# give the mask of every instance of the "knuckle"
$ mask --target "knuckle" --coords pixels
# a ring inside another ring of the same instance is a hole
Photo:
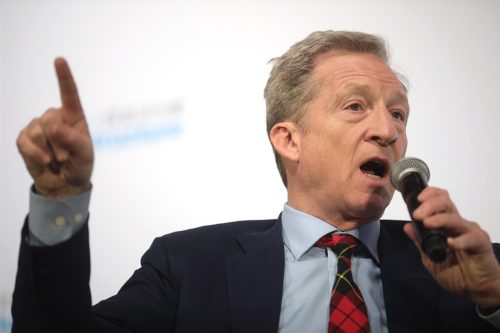
[[[18,149],[21,153],[24,153],[26,150],[29,142],[31,141],[29,135],[29,130],[31,130],[27,127],[20,132],[16,140],[16,145]]]
[[[480,237],[489,237],[488,233],[483,229],[482,229],[480,224],[474,221],[466,221],[465,219],[464,223],[467,223],[470,231],[478,235]]]
[[[37,125],[38,124],[39,124],[40,119],[38,116],[37,118],[33,118],[26,127],[25,129],[27,129],[32,128],[32,127]]]
[[[50,111],[47,111],[41,116],[40,121],[40,125],[42,126],[46,126],[49,122],[51,118],[51,113],[48,112]]]
[[[18,136],[18,138],[20,138],[26,135],[32,128],[36,127],[39,121],[39,118],[33,118],[20,132]]]
[[[54,108],[50,108],[46,110],[42,116],[41,115],[40,121],[42,125],[46,125],[52,123],[58,116],[58,109]]]
[[[449,197],[448,191],[442,188],[435,187],[431,187],[431,189],[430,191],[433,195],[443,197]]]
[[[477,236],[473,236],[478,239],[484,239],[490,242],[490,237],[488,233],[483,229],[481,227],[478,223],[474,222],[469,222],[471,223],[472,231],[472,233]]]
[[[45,141],[45,135],[43,130],[42,127],[38,124],[35,126],[33,126],[28,129],[26,135],[33,143],[39,144],[43,144]]]
[[[19,134],[19,135],[16,140],[16,145],[18,149],[20,152],[24,151],[25,142],[26,140],[24,130]]]
[[[442,198],[449,199],[449,194],[447,190],[445,189],[440,188],[436,188],[436,195]]]
[[[53,114],[58,112],[59,108],[51,107],[49,107],[49,109],[48,107],[44,113],[44,115],[49,114]]]
[[[481,228],[479,224],[478,223],[473,221],[469,221],[470,226],[475,229],[480,229],[481,231]]]
[[[485,235],[489,234],[483,229],[479,223],[475,222],[468,222],[471,223],[472,227],[475,230],[479,233],[482,234],[487,234]]]
[[[438,193],[442,191],[442,189],[434,186],[430,186],[429,188],[429,192],[434,193]]]

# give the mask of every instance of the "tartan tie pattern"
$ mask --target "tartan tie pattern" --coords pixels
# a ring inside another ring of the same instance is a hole
[[[323,247],[330,247],[338,256],[337,273],[331,297],[330,308],[330,315],[328,329],[328,333],[360,333],[364,332],[369,333],[370,329],[367,312],[366,305],[359,289],[353,280],[351,269],[351,259],[353,251],[358,245],[358,240],[354,237],[348,234],[330,234],[321,238],[316,244],[316,246]]]

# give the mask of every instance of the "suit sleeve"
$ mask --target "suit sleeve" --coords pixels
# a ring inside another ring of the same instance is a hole
[[[177,299],[177,294],[168,264],[166,251],[161,241],[157,239],[141,260],[142,265],[116,295],[92,307],[91,296],[89,285],[90,271],[90,256],[87,224],[70,239],[54,246],[42,247],[31,246],[26,242],[28,229],[26,220],[23,230],[12,308],[13,325],[12,333],[97,332],[117,333],[132,332],[170,332],[174,330]]]

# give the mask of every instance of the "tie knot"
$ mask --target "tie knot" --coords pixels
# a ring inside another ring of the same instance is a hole
[[[347,234],[329,234],[324,236],[317,241],[316,246],[325,247],[330,247],[338,256],[343,255],[341,256],[351,257],[354,250],[355,250],[359,243],[358,239],[351,235]]]

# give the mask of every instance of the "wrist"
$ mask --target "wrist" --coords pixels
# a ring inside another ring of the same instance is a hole
[[[490,273],[488,280],[481,283],[484,289],[476,295],[475,301],[482,313],[488,312],[492,313],[500,309],[500,266],[497,264],[495,264],[497,269],[491,270],[496,272],[494,273]]]
[[[62,199],[74,196],[76,196],[89,191],[92,187],[90,181],[87,185],[81,186],[65,186],[64,188],[54,189],[45,189],[41,188],[34,184],[32,188],[34,193],[50,199]]]

